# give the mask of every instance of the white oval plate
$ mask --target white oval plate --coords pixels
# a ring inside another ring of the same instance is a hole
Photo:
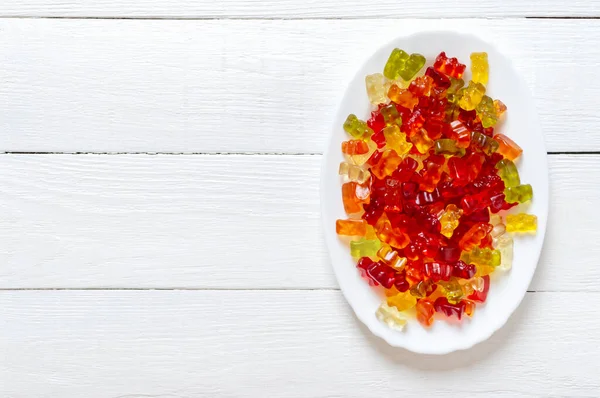
[[[358,317],[373,333],[387,341],[390,345],[405,348],[416,353],[441,354],[468,348],[487,339],[504,324],[523,299],[534,273],[543,244],[548,215],[548,171],[545,144],[539,125],[536,109],[528,88],[509,60],[488,43],[474,36],[444,31],[418,33],[411,36],[398,38],[377,51],[364,63],[348,86],[334,121],[332,134],[323,159],[321,181],[321,208],[326,240],[335,274],[344,295]],[[470,52],[488,52],[490,68],[490,78],[487,88],[487,94],[504,102],[508,108],[505,121],[497,131],[503,132],[518,143],[525,150],[517,163],[522,182],[532,184],[535,199],[528,205],[517,206],[517,212],[525,211],[538,216],[538,230],[536,235],[515,235],[513,270],[492,278],[491,287],[485,305],[478,305],[473,318],[464,317],[462,323],[453,323],[437,320],[430,329],[425,329],[415,320],[410,320],[403,333],[391,330],[376,319],[375,312],[383,299],[360,276],[350,255],[347,243],[341,241],[335,233],[335,220],[347,217],[343,208],[340,179],[337,172],[339,163],[344,160],[341,150],[341,142],[349,138],[341,126],[348,114],[353,113],[364,120],[369,118],[371,108],[366,93],[364,79],[366,75],[382,71],[389,55],[394,47],[403,49],[409,53],[421,53],[427,58],[426,67],[431,65],[435,57],[443,50],[450,57],[456,57],[468,66],[464,78],[467,83],[470,78]]]

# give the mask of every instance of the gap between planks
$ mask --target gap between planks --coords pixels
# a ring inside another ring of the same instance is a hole
[[[234,21],[238,20],[243,21],[297,21],[332,20],[336,21],[343,20],[370,20],[403,19],[395,15],[376,17],[348,16],[342,17],[262,17],[258,16],[246,17],[193,17],[171,16],[166,17],[154,16],[127,16],[117,17],[108,15],[104,16],[43,16],[21,15],[12,16],[6,15],[0,15],[0,19],[53,19],[76,20],[172,20],[195,21],[211,21],[215,20]],[[478,20],[485,19],[489,20],[520,19],[542,19],[565,20],[572,19],[591,20],[600,19],[600,15],[596,16],[523,16],[519,17],[507,15],[501,16],[476,16],[466,17],[458,15],[456,16],[432,16],[410,17],[410,19],[423,20],[448,19],[469,19]]]

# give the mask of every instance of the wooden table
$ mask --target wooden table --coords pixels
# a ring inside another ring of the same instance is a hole
[[[598,316],[600,260],[600,101],[600,2],[596,0],[411,1],[307,0],[176,0],[21,0],[0,3],[0,277],[0,397],[118,398],[259,397],[465,397],[600,396],[600,321]],[[346,84],[364,58],[384,42],[417,29],[443,29],[457,25],[495,42],[523,74],[536,99],[550,157],[551,211],[543,255],[525,300],[504,328],[474,349],[441,357],[422,356],[387,346],[358,322],[340,293],[328,261],[320,223],[318,184],[321,156],[335,110]]]

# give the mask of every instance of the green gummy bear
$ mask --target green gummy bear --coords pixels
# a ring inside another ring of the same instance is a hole
[[[367,124],[363,121],[357,118],[357,116],[351,113],[347,118],[343,125],[344,130],[353,137],[357,139],[367,139],[373,134],[373,130],[369,128]]]
[[[498,119],[497,113],[494,104],[493,99],[486,95],[485,94],[475,109],[479,117],[484,128],[488,128],[493,126],[497,123]]]
[[[498,250],[494,250],[487,248],[482,248],[476,247],[472,250],[467,252],[463,252],[461,256],[461,260],[468,264],[472,263],[477,265],[486,266],[493,266],[495,267],[501,265],[501,252]]]
[[[425,64],[426,60],[423,55],[415,53],[410,55],[403,50],[395,48],[390,55],[383,71],[384,76],[391,80],[396,80],[400,77],[406,81],[411,80]]]
[[[505,201],[508,203],[516,203],[514,202],[523,203],[531,200],[533,196],[533,192],[532,187],[529,183],[525,185],[520,185],[506,188],[504,192],[505,196]]]
[[[351,256],[355,258],[366,257],[373,257],[377,255],[377,251],[381,248],[381,241],[378,239],[369,240],[369,239],[362,238],[359,240],[350,242],[350,248]]]
[[[520,179],[518,171],[516,165],[510,160],[506,159],[502,159],[495,166],[498,171],[498,176],[502,179],[504,183],[506,188],[513,187],[520,185]]]
[[[435,154],[452,155],[457,155],[462,157],[465,153],[465,148],[460,148],[456,145],[456,141],[451,139],[439,139],[434,142]]]

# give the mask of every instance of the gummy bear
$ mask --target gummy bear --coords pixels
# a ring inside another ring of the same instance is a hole
[[[513,254],[513,249],[514,245],[512,237],[507,234],[503,234],[493,239],[493,247],[500,251],[501,255],[501,264],[496,268],[506,271],[510,270],[512,268]]]
[[[471,140],[471,133],[463,123],[458,120],[456,120],[450,123],[450,127],[452,131],[452,136],[451,138],[455,140],[457,144],[456,145],[460,148],[465,148],[469,147]]]
[[[357,139],[367,139],[373,134],[373,130],[369,128],[365,122],[357,118],[357,116],[353,114],[350,114],[344,123],[343,127],[346,132],[352,136]]]
[[[477,265],[493,266],[494,267],[499,266],[501,262],[501,254],[499,250],[493,250],[486,248],[475,247],[470,251],[463,251],[460,259],[466,263],[473,263]]]
[[[381,246],[381,241],[378,239],[360,239],[357,241],[350,241],[350,250],[352,258],[369,257],[375,257],[377,253]]]
[[[350,156],[350,158],[354,164],[358,165],[359,166],[363,165],[373,154],[376,150],[377,148],[376,144],[373,141],[369,140],[365,142],[367,142],[368,148],[368,152],[367,152],[363,154],[357,154]]]
[[[358,155],[365,154],[369,152],[369,147],[366,141],[360,140],[350,140],[342,142],[342,152],[349,155]]]
[[[413,143],[407,142],[405,134],[400,132],[400,128],[396,125],[392,125],[383,129],[383,134],[385,138],[386,146],[390,149],[395,150],[397,154],[402,155],[400,156],[407,154],[413,146]]]
[[[402,161],[402,158],[392,149],[388,149],[383,152],[378,162],[371,167],[371,173],[377,177],[378,179],[382,179],[386,176],[391,174],[395,171]]]
[[[341,162],[339,168],[339,175],[347,176],[348,180],[357,182],[362,185],[370,177],[370,173],[358,166],[351,164],[347,162]]]
[[[488,84],[489,75],[489,71],[488,56],[486,52],[475,52],[470,55],[471,62],[472,80],[476,83],[480,83],[484,85]]]
[[[512,187],[509,187],[504,190],[505,201],[509,203],[523,203],[528,201],[532,199],[533,193],[532,187],[529,183],[524,185],[520,185]]]
[[[410,294],[418,298],[423,298],[428,296],[432,294],[436,289],[437,285],[430,280],[421,281],[414,285],[410,290]]]
[[[433,324],[435,311],[433,303],[432,304],[430,300],[423,299],[418,300],[416,305],[417,319],[419,323],[426,327],[430,327]]]
[[[518,171],[516,166],[511,160],[503,159],[497,163],[495,167],[498,171],[498,176],[500,176],[504,183],[505,187],[514,187],[520,185],[520,179]]]
[[[400,114],[397,108],[392,104],[388,104],[381,108],[380,112],[383,117],[386,124],[388,126],[395,124],[402,125],[402,119]]]
[[[492,98],[486,95],[484,95],[479,103],[476,108],[477,115],[478,115],[484,128],[492,127],[498,122],[498,118],[494,104]]]
[[[506,232],[535,232],[537,229],[537,216],[529,214],[523,213],[518,213],[520,214],[508,215],[506,217]]]
[[[386,325],[391,329],[398,331],[402,331],[407,323],[407,319],[403,317],[400,313],[397,308],[388,306],[385,302],[381,304],[376,312],[377,319]]]
[[[377,233],[378,238],[382,241],[386,243],[395,248],[401,249],[407,246],[410,241],[410,237],[404,232],[397,228],[393,228],[388,218],[384,216],[380,217],[375,226]]]
[[[476,268],[474,264],[468,264],[463,261],[459,260],[455,262],[453,269],[453,276],[462,279],[469,279],[474,276],[476,272]]]
[[[488,156],[494,153],[498,149],[499,145],[497,141],[492,138],[488,136],[475,131],[473,131],[471,135],[471,146],[479,149],[483,152]]]
[[[512,140],[508,137],[502,134],[495,134],[494,139],[498,142],[499,146],[497,152],[503,155],[507,159],[512,161],[519,157],[523,151],[520,146],[519,146]]]
[[[413,80],[410,84],[408,89],[413,95],[418,97],[423,96],[430,96],[433,85],[433,79],[429,76],[420,76]]]
[[[483,288],[480,290],[475,290],[471,295],[467,297],[470,300],[481,302],[485,302],[489,291],[490,285],[490,279],[489,275],[487,275],[480,278],[483,280],[484,284]]]
[[[336,222],[336,232],[338,235],[359,236],[364,236],[366,233],[367,222],[361,219],[350,219],[346,220],[338,219]]]
[[[439,139],[435,141],[434,146],[436,154],[451,155],[464,156],[466,150],[457,146],[457,141],[450,139]]]
[[[435,282],[437,282],[441,280],[448,281],[452,275],[453,271],[453,266],[450,264],[442,262],[429,262],[424,264],[424,270],[426,276]]]
[[[419,129],[414,135],[410,137],[411,142],[412,142],[420,153],[423,154],[427,153],[434,144],[433,140],[430,139],[425,129]]]
[[[363,210],[362,204],[369,203],[370,195],[370,190],[369,186],[364,184],[360,184],[356,182],[351,181],[342,185],[342,197],[345,210],[347,214],[357,213]]]
[[[458,281],[454,280],[450,280],[445,282],[443,281],[439,283],[448,301],[453,304],[457,304],[464,296],[463,288]]]
[[[465,305],[461,302],[454,304],[450,303],[446,297],[440,297],[435,300],[434,305],[436,312],[442,313],[449,317],[455,315],[459,320],[461,319],[465,309]]]
[[[459,246],[462,250],[469,251],[478,246],[482,239],[492,230],[492,226],[490,224],[482,222],[474,224],[462,237],[459,242]]]
[[[385,85],[386,82],[384,76],[380,73],[376,73],[371,75],[367,75],[365,79],[367,94],[370,102],[375,105],[387,102],[386,90]]]
[[[459,90],[458,95],[461,97],[458,101],[458,106],[463,109],[469,111],[474,110],[481,101],[486,91],[485,87],[481,83],[477,83],[470,81],[468,86]]]
[[[467,66],[458,62],[457,58],[448,58],[445,53],[446,52],[441,52],[437,57],[433,65],[434,69],[449,76],[457,79],[461,78]]]
[[[419,54],[414,53],[410,55],[401,49],[395,48],[390,55],[384,69],[384,76],[391,80],[396,80],[400,77],[406,81],[410,81],[424,65],[426,61],[425,57]]]
[[[406,257],[400,257],[396,251],[391,249],[389,246],[385,245],[377,252],[377,255],[381,260],[383,262],[387,265],[399,271],[403,269],[407,262]]]
[[[441,226],[441,230],[440,233],[449,239],[453,234],[454,230],[456,229],[459,224],[459,220],[462,214],[462,210],[458,208],[455,204],[448,204],[445,210],[439,218]]]
[[[387,289],[391,288],[394,284],[396,276],[396,271],[384,264],[379,262],[374,262],[368,257],[363,257],[358,261],[357,266],[359,272],[363,278],[367,279],[370,285],[375,286],[380,285]]]
[[[417,299],[412,295],[408,291],[403,293],[399,293],[393,296],[387,297],[387,304],[396,308],[400,311],[404,311],[414,307],[417,303]]]
[[[410,91],[403,89],[399,88],[398,86],[394,84],[390,88],[388,92],[388,96],[391,101],[404,107],[408,109],[413,110],[418,103],[418,99]]]

